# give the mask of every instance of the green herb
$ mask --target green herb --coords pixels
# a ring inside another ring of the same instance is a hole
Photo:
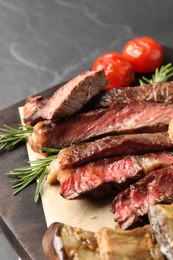
[[[6,173],[7,176],[16,178],[11,182],[15,184],[11,187],[16,190],[14,191],[13,195],[15,195],[21,191],[26,187],[32,182],[35,180],[38,180],[37,185],[35,193],[34,201],[37,202],[39,198],[43,185],[47,177],[48,172],[47,170],[47,166],[49,166],[52,160],[56,158],[56,155],[52,155],[50,156],[32,161],[29,161],[30,165],[28,166],[23,167],[14,169],[15,170],[8,172],[10,173]],[[57,154],[59,151],[59,149],[57,149]]]
[[[60,152],[61,148],[62,149],[66,147],[59,148],[55,149],[57,148],[52,148],[42,147],[42,151],[45,152],[53,154],[58,154],[56,153]]]
[[[145,78],[147,77],[141,77],[143,78],[139,80],[140,85],[148,84],[152,84],[158,82],[167,82],[169,78],[173,76],[173,67],[171,63],[169,63],[169,64],[161,66],[161,68],[159,69],[157,68],[151,79]]]
[[[0,128],[0,152],[4,151],[5,150],[10,150],[14,148],[15,146],[21,142],[25,141],[32,133],[33,132],[33,128],[32,126],[28,126],[20,124],[18,128],[8,127],[10,126],[4,125],[3,128]]]

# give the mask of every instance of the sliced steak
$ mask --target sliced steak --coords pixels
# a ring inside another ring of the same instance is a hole
[[[59,88],[57,90],[48,100],[45,105],[36,111],[29,117],[24,119],[25,122],[31,122],[34,124],[44,119],[50,120],[55,120],[58,118],[66,117],[70,116],[74,114],[82,108],[91,98],[97,94],[107,85],[108,81],[106,78],[103,70],[97,72],[95,71],[87,71],[80,74],[75,77]]]
[[[96,233],[96,236],[100,254],[102,260],[117,260],[124,259],[128,260],[133,259],[133,260],[138,259],[142,260],[146,259],[155,260],[163,260],[163,257],[159,249],[159,247],[156,243],[153,238],[151,229],[149,225],[145,225],[144,227],[141,227],[130,230],[125,231],[118,228],[114,229],[110,228],[103,228]]]
[[[112,204],[111,210],[113,213],[118,224],[121,228],[126,229],[138,220],[140,216],[144,216],[148,211],[150,205],[154,205],[162,202],[169,203],[173,202],[173,165],[158,169],[160,170],[155,170],[149,173],[143,178],[125,190],[119,193],[115,198]]]
[[[106,91],[104,90],[102,91],[95,97],[89,102],[88,107],[102,108],[112,106],[113,104],[117,104],[118,105],[122,103],[125,104],[129,103],[133,101],[146,101],[150,102],[169,103],[173,103],[173,81],[169,82],[163,83],[160,82],[152,84],[147,84],[142,86],[119,88],[121,89],[114,88]]]
[[[150,171],[157,168],[172,164],[173,162],[173,156],[169,153],[164,153],[152,154],[148,154],[140,156],[127,156],[123,158],[114,157],[112,158],[103,159],[80,166],[73,168],[64,170],[60,170],[57,175],[57,180],[60,182],[61,188],[60,194],[67,199],[73,199],[81,195],[86,193],[104,195],[108,192],[118,192],[126,187],[129,183],[137,180],[142,177]],[[109,188],[109,190],[106,189]]]
[[[68,146],[72,144],[99,138],[107,135],[118,134],[132,133],[139,132],[158,132],[167,131],[169,122],[173,117],[173,104],[157,103],[140,103],[134,102],[136,103],[131,103],[122,108],[120,107],[112,107],[105,109],[100,109],[93,111],[77,115],[70,118],[66,120],[55,122],[49,121],[43,121],[36,124],[34,128],[34,132],[29,139],[31,146],[34,151],[41,152],[42,147],[50,147],[55,148],[59,147]]]
[[[89,161],[93,161],[98,159],[131,154],[141,154],[173,148],[173,143],[169,136],[167,132],[160,133],[147,133],[126,135],[114,136],[110,136],[103,138],[97,140],[93,142],[86,142],[78,144],[74,144],[69,147],[62,149],[54,160],[50,164],[48,168],[49,173],[47,179],[48,183],[53,184],[51,183],[57,182],[57,175],[59,170],[73,167]],[[173,130],[170,130],[171,134]]]
[[[31,96],[29,97],[28,97],[25,104],[23,108],[23,117],[26,118],[30,117],[30,116],[42,107],[47,103],[48,99],[44,98],[41,96]],[[26,121],[26,124],[31,125],[33,125],[33,122],[32,121],[28,121],[27,123]]]
[[[173,258],[173,204],[169,205],[162,204],[158,205],[150,206],[148,211],[149,215],[149,219],[151,226],[152,229],[157,242],[160,247],[161,252],[168,258],[166,259],[172,260]]]
[[[173,143],[169,136],[167,132],[160,133],[146,133],[126,135],[112,136],[108,136],[97,140],[92,142],[86,142],[78,144],[74,144],[69,147],[62,149],[55,160],[58,167],[62,169],[71,167],[90,161],[106,157],[119,156],[130,154],[143,154],[147,152],[161,151],[166,149],[173,148]]]

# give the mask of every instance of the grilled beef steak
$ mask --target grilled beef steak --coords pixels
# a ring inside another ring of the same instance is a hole
[[[76,115],[66,120],[56,122],[48,121],[39,122],[34,128],[34,132],[29,139],[29,143],[34,151],[41,152],[42,147],[48,147],[55,148],[59,147],[68,146],[74,143],[78,143],[80,142],[98,138],[106,135],[117,134],[131,133],[140,132],[156,132],[167,131],[168,126],[169,122],[173,117],[173,104],[145,103],[139,103],[135,102],[127,105],[121,109],[121,107],[112,107],[105,109],[100,109],[86,113]]]
[[[128,154],[143,154],[147,152],[151,152],[158,151],[171,148],[173,147],[173,143],[169,136],[167,132],[163,132],[161,133],[147,133],[126,135],[112,136],[108,136],[97,140],[92,142],[86,142],[72,145],[68,147],[61,150],[57,156],[57,158],[52,161],[51,165],[55,165],[55,167],[60,169],[69,168],[80,164],[86,162],[107,157],[127,155]]]
[[[157,204],[161,202],[171,203],[173,200],[173,165],[171,165],[151,172],[143,178],[122,192],[117,195],[113,201],[111,209],[114,214],[116,220],[119,225],[124,229],[128,228],[132,223],[136,222],[139,217],[147,214],[149,206]]]
[[[90,259],[99,260],[100,258],[98,251],[98,247],[94,232],[85,231],[79,228],[72,227],[61,223],[56,222],[56,223],[51,224],[44,235],[42,242],[42,244],[43,250],[47,260],[67,260],[69,259],[88,260]]]
[[[32,125],[44,119],[50,120],[55,120],[59,118],[70,116],[74,114],[82,108],[91,98],[97,94],[107,85],[108,81],[106,78],[103,70],[99,71],[87,71],[80,74],[75,77],[59,88],[57,90],[48,100],[42,107],[35,112],[28,118],[24,118],[24,122],[30,122]]]
[[[148,210],[149,216],[150,224],[157,242],[160,247],[161,252],[168,258],[166,259],[172,260],[173,258],[173,204],[169,205],[164,205],[166,204],[161,205],[157,204],[159,205],[151,206],[149,208],[149,212]]]
[[[31,96],[29,97],[28,97],[25,104],[23,108],[23,117],[26,118],[30,117],[30,116],[38,110],[45,105],[48,99],[44,98],[41,96]],[[32,122],[28,122],[28,123],[26,121],[26,124],[29,124],[32,125]]]
[[[99,231],[96,234],[99,250],[100,256],[102,260],[118,260],[122,259],[127,260],[144,260],[148,259],[152,260],[164,260],[163,256],[160,251],[158,246],[153,239],[151,229],[149,225],[146,226],[124,231],[118,228],[114,229],[108,228],[103,228]]]
[[[173,156],[167,152],[162,152],[164,153],[148,154],[137,156],[128,156],[121,158],[115,157],[103,159],[80,166],[64,170],[60,170],[57,174],[57,179],[60,183],[60,193],[64,198],[69,199],[73,199],[77,197],[86,193],[94,194],[104,196],[108,192],[114,192],[114,194],[118,192],[126,187],[131,183],[137,180],[142,177],[149,172],[155,169],[169,165],[173,163]]]
[[[119,89],[115,88],[108,90],[103,90],[90,100],[86,105],[87,109],[84,110],[90,110],[96,108],[103,108],[111,106],[115,104],[120,105],[121,102],[121,104],[125,104],[129,103],[133,101],[145,101],[150,102],[169,103],[173,103],[173,81],[164,83],[159,82],[152,84],[147,84],[142,86],[130,87],[121,88]],[[29,101],[31,112],[23,116],[26,118],[30,116],[37,110],[41,108],[48,99],[43,99],[43,98],[39,96],[38,99],[34,97],[31,97],[28,99],[33,98],[32,102],[29,100],[26,101],[26,106]],[[41,98],[42,100],[39,99]],[[38,105],[39,102],[39,107]]]
[[[163,83],[160,82],[152,84],[147,84],[142,86],[121,88],[119,89],[115,88],[105,91],[104,90],[100,92],[97,96],[92,99],[91,100],[88,105],[89,106],[97,108],[101,108],[112,106],[113,104],[117,104],[118,105],[122,103],[125,104],[135,101],[139,102],[140,101],[156,102],[163,103],[173,103],[173,81],[169,82]]]
[[[105,192],[109,192],[113,191],[111,187],[111,183],[116,191],[120,191],[121,185],[126,182],[130,179],[135,179],[142,175],[142,169],[139,165],[134,157],[127,156],[125,158],[118,160],[118,158],[112,158],[102,159],[98,161],[88,163],[88,164],[81,166],[65,170],[59,171],[57,176],[57,180],[59,181],[61,186],[60,193],[64,198],[69,199],[73,199],[77,197],[82,194],[89,193],[93,193],[93,192],[98,194],[98,189],[101,188],[101,195],[105,195]]]

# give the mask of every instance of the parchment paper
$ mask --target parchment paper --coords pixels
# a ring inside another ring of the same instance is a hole
[[[41,198],[47,226],[49,226],[54,222],[60,222],[71,226],[83,228],[85,230],[93,231],[97,231],[103,227],[115,227],[114,219],[114,215],[110,212],[110,207],[112,199],[108,197],[104,199],[102,198],[84,197],[86,198],[78,198],[74,200],[67,200],[62,197],[59,193],[59,184],[54,185],[50,185],[46,182],[45,182],[41,196]],[[26,143],[27,148],[29,160],[35,160],[42,157],[41,155],[32,151],[32,150],[28,143]],[[19,112],[22,122],[23,108],[19,108]]]

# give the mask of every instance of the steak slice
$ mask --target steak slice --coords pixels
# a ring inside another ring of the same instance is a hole
[[[104,108],[117,104],[118,106],[121,104],[125,104],[129,103],[133,101],[145,101],[150,102],[169,103],[173,103],[173,81],[169,82],[163,83],[160,82],[152,84],[147,84],[142,86],[132,87],[127,87],[118,89],[116,88],[108,90],[102,90],[85,105],[84,106],[84,110],[91,110],[97,108]],[[40,96],[31,96],[26,100],[26,104],[24,106],[24,111],[26,110],[26,114],[24,113],[24,118],[28,118],[29,117],[35,112],[45,105],[44,104],[48,101],[48,98],[44,98]]]
[[[149,173],[143,178],[125,190],[119,193],[115,198],[112,204],[111,211],[113,212],[118,225],[125,229],[127,228],[138,220],[140,216],[147,214],[150,205],[154,205],[162,202],[169,203],[173,202],[173,165],[164,167],[158,170],[155,170]]]
[[[41,152],[42,147],[48,147],[55,148],[59,147],[68,146],[72,144],[95,139],[108,135],[116,134],[120,134],[140,132],[158,132],[167,131],[169,122],[173,117],[173,104],[157,103],[138,103],[134,102],[127,105],[121,109],[121,107],[112,107],[105,109],[100,109],[77,115],[65,120],[57,122],[47,121],[42,121],[35,125],[33,133],[29,139],[29,143],[34,151]]]
[[[118,228],[114,229],[110,228],[103,228],[96,233],[96,237],[99,249],[101,260],[117,260],[124,259],[128,260],[133,259],[133,260],[138,259],[142,260],[146,259],[155,260],[163,260],[163,257],[159,249],[159,247],[155,242],[153,238],[151,229],[149,225],[145,225],[144,227],[135,228],[131,230],[122,230]]]
[[[43,251],[45,255],[47,260],[56,260],[61,259],[59,260],[77,259],[81,259],[85,260],[89,259],[100,260],[100,257],[98,251],[98,247],[94,232],[86,231],[85,231],[80,228],[74,227],[57,222],[53,223],[52,223],[46,231],[43,237],[42,242]]]
[[[160,247],[161,252],[168,258],[166,259],[172,260],[173,258],[173,204],[169,205],[164,205],[166,204],[161,205],[157,204],[159,205],[151,206],[149,208],[149,219],[151,226],[152,229],[157,242]]]
[[[59,170],[57,175],[57,179],[60,183],[60,193],[64,198],[69,199],[73,199],[83,194],[87,193],[101,195],[105,196],[105,192],[118,192],[126,187],[129,183],[137,180],[142,177],[149,172],[154,169],[162,167],[169,165],[173,163],[173,156],[167,152],[163,152],[165,153],[147,154],[140,156],[127,156],[122,158],[116,157],[111,158],[103,159],[80,166],[64,170]]]
[[[48,100],[41,108],[36,111],[28,118],[24,118],[24,122],[29,122],[34,124],[44,119],[51,120],[55,120],[59,118],[71,116],[81,109],[91,98],[97,94],[107,85],[108,81],[106,78],[103,70],[99,71],[86,71],[80,74],[73,78],[64,85],[57,89],[57,90]]]
[[[96,97],[92,98],[88,105],[89,106],[97,108],[103,107],[101,108],[112,106],[113,104],[117,104],[118,105],[122,103],[125,104],[129,103],[133,101],[145,101],[150,102],[169,103],[173,103],[173,81],[172,81],[170,82],[163,83],[159,82],[152,84],[146,84],[142,86],[131,87],[119,88],[121,89],[114,88],[106,91],[104,90],[99,93]]]
[[[167,132],[163,132],[159,133],[146,133],[126,135],[113,136],[109,136],[96,140],[92,142],[86,142],[77,144],[73,144],[66,148],[62,149],[54,160],[58,167],[62,169],[72,167],[92,160],[92,161],[106,157],[119,156],[130,154],[143,154],[147,152],[161,151],[166,149],[173,148],[173,144]]]
[[[30,117],[30,116],[42,107],[47,103],[48,99],[44,98],[41,96],[31,96],[29,97],[28,97],[25,104],[23,108],[23,117],[26,118]],[[33,125],[32,121],[28,121],[27,123],[26,121],[26,124],[31,125]]]

